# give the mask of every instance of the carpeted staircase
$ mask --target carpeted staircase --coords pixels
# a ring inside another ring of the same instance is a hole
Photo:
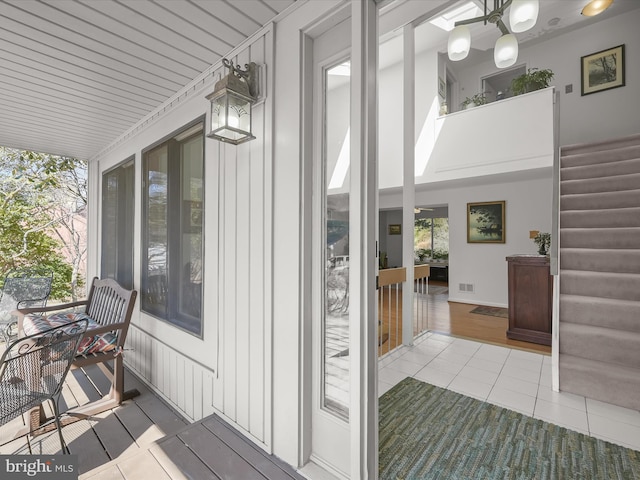
[[[560,179],[560,332],[560,389],[617,405],[640,410],[640,134],[609,141],[561,148]]]

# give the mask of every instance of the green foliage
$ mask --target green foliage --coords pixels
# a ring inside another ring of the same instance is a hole
[[[551,237],[550,233],[540,232],[533,238],[534,243],[538,246],[538,253],[542,255],[547,255],[551,242]]]
[[[62,255],[64,248],[71,250],[63,241],[66,237],[59,232],[69,226],[67,220],[74,215],[81,214],[86,206],[86,164],[80,160],[0,147],[0,275],[4,276],[11,270],[18,268],[37,268],[54,273],[51,298],[60,300],[74,297],[73,291],[83,282],[74,273],[74,265]]]
[[[479,105],[483,105],[487,103],[487,99],[485,94],[483,93],[477,93],[470,97],[466,97],[464,101],[462,103],[462,107],[465,108],[470,104],[472,103],[478,106]]]
[[[447,218],[416,218],[414,225],[414,248],[415,256],[422,260],[428,257],[435,259],[448,259],[449,253],[448,249],[449,241],[449,230]],[[433,229],[433,241],[434,245],[431,244],[432,238],[432,227]]]
[[[553,71],[549,69],[540,70],[536,67],[527,69],[527,72],[513,79],[511,85],[511,89],[514,95],[518,95],[538,90],[549,87],[550,82],[554,75]]]
[[[423,260],[431,255],[431,249],[420,248],[415,251],[416,256],[418,257],[420,261],[425,261]]]

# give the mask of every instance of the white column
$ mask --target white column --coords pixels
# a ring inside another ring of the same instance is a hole
[[[415,41],[413,25],[409,24],[404,27],[403,34],[403,65],[403,121],[402,125],[403,137],[403,210],[402,249],[403,265],[406,269],[406,281],[403,286],[402,299],[402,344],[407,345],[413,345],[414,261],[414,243],[415,171]]]

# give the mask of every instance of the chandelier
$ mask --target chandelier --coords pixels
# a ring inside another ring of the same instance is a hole
[[[539,6],[539,0],[493,0],[494,7],[490,11],[487,5],[488,0],[484,0],[484,15],[469,19],[459,21],[455,23],[455,28],[451,31],[448,42],[448,56],[451,61],[460,61],[467,57],[471,46],[471,38],[469,24],[480,22],[495,24],[502,34],[495,44],[494,53],[494,60],[497,68],[507,68],[516,62],[518,54],[518,43],[515,34],[526,31],[533,27],[537,21]],[[509,7],[509,22],[511,33],[503,21],[503,16]]]

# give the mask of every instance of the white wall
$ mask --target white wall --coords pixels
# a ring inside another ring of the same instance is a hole
[[[502,176],[484,177],[430,185],[428,189],[423,188],[416,191],[416,205],[448,205],[449,223],[449,301],[507,307],[508,301],[506,256],[517,254],[536,254],[538,249],[529,236],[529,230],[551,231],[552,186],[551,169],[547,168],[523,173],[514,173]],[[506,200],[506,244],[483,244],[467,243],[467,202],[499,201]],[[382,192],[380,198],[380,208],[388,208],[401,204],[401,196],[397,193],[386,194]],[[459,283],[472,284],[476,287],[474,293],[459,292]]]
[[[517,64],[543,69],[548,68],[555,73],[552,83],[560,92],[560,146],[614,138],[640,132],[640,56],[638,52],[640,48],[640,8],[630,12],[590,25],[533,45],[521,44]],[[596,52],[620,45],[625,43],[626,53],[626,86],[581,97],[581,57]],[[481,91],[481,78],[497,72],[492,56],[488,55],[483,63],[469,67],[463,62],[449,62],[450,68],[456,72],[461,88],[460,99]],[[573,93],[565,93],[565,85],[573,85]]]
[[[547,167],[553,164],[553,90],[549,89],[439,117],[439,100],[437,78],[439,54],[436,50],[419,53],[416,57],[416,107],[415,158],[416,184],[437,182],[461,178]],[[401,149],[402,129],[402,62],[381,71],[379,97],[380,110],[379,131],[379,189],[402,187],[402,158]]]
[[[391,268],[402,267],[402,235],[388,235],[388,228],[390,224],[398,224],[402,225],[402,210],[390,210],[388,211],[381,211],[379,217],[379,238],[380,246],[379,250],[387,253],[388,263],[388,267]],[[414,234],[409,231],[410,236]]]
[[[458,112],[435,119],[432,137],[436,143],[430,148],[426,148],[418,143],[416,147],[416,184],[431,183],[456,179],[550,167],[553,163],[553,88],[543,90]]]
[[[210,139],[205,140],[205,165],[203,338],[198,338],[141,311],[138,301],[127,342],[132,351],[125,354],[125,363],[186,417],[194,421],[215,411],[234,423],[267,450],[271,450],[272,406],[272,307],[272,179],[271,122],[273,95],[270,69],[273,65],[273,29],[267,27],[248,44],[228,57],[241,66],[250,61],[269,66],[262,70],[264,100],[253,107],[253,129],[258,139],[236,147]],[[211,92],[218,77],[227,73],[227,68],[211,69],[186,88],[160,113],[132,132],[109,150],[92,160],[91,184],[97,187],[90,192],[90,204],[99,205],[101,196],[99,189],[102,172],[134,154],[136,159],[135,248],[134,257],[136,289],[140,287],[141,239],[142,150],[208,112],[209,104],[205,96]],[[98,207],[94,212],[96,230],[100,228]],[[97,243],[102,236],[97,232]]]
[[[305,430],[302,405],[303,356],[308,355],[302,337],[302,325],[311,321],[304,314],[302,302],[303,211],[302,188],[304,168],[301,145],[302,71],[291,66],[302,59],[301,30],[343,2],[336,1],[300,2],[278,21],[277,27],[255,36],[232,57],[240,65],[252,60],[264,66],[261,74],[265,80],[266,100],[254,108],[255,140],[236,147],[207,139],[205,143],[205,227],[203,338],[197,338],[139,311],[139,304],[134,312],[128,343],[133,350],[124,361],[159,394],[189,419],[196,420],[215,411],[228,419],[266,450],[295,466],[306,460],[302,440]],[[102,172],[132,155],[136,155],[135,285],[140,286],[141,226],[141,152],[146,147],[207,112],[209,104],[206,98],[223,69],[219,69],[186,87],[166,109],[142,125],[93,161],[91,183],[98,186]],[[100,205],[100,193],[98,187],[92,191],[90,205]],[[100,236],[98,232],[93,264],[98,265]],[[97,207],[93,213],[97,219],[100,213]]]

